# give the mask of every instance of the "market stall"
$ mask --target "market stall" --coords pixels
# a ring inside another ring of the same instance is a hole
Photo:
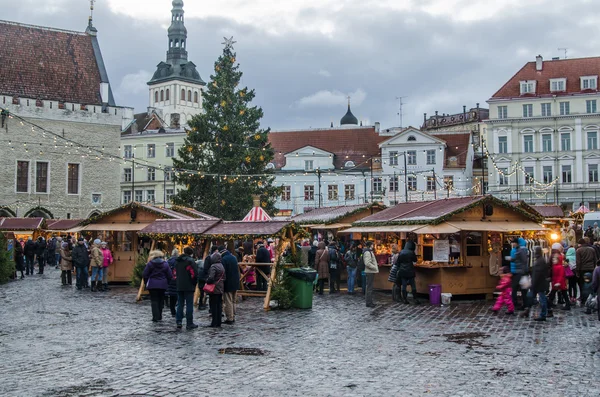
[[[426,202],[400,204],[353,224],[353,227],[345,231],[353,234],[353,239],[371,240],[381,247],[375,249],[389,257],[389,246],[394,243],[402,248],[407,239],[417,242],[417,292],[429,293],[429,284],[441,284],[443,292],[459,295],[491,294],[496,287],[498,270],[502,265],[502,250],[512,235],[524,235],[532,244],[548,245],[544,235],[540,236],[536,232],[545,230],[540,217],[513,206],[509,203],[490,196],[452,198]],[[391,264],[385,263],[380,265],[380,273],[376,278],[376,288],[391,289],[392,284],[387,281]]]
[[[46,220],[43,218],[0,218],[0,232],[4,233],[8,237],[18,240],[22,238],[26,241],[30,237],[35,240],[38,236],[43,235],[43,230],[46,226]]]

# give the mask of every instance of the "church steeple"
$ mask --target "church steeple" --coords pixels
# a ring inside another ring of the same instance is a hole
[[[187,30],[184,24],[184,12],[183,8],[184,4],[182,0],[173,0],[172,5],[173,5],[172,14],[172,21],[168,30],[169,48],[167,52],[167,62],[174,64],[187,62],[188,56],[186,49]]]

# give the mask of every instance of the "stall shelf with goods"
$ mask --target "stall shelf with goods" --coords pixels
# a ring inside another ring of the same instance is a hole
[[[442,286],[442,292],[457,295],[474,295],[491,294],[495,289],[498,271],[502,264],[502,249],[505,245],[507,236],[525,232],[532,236],[538,231],[546,230],[541,223],[541,217],[491,196],[474,196],[413,203],[403,203],[357,222],[344,232],[352,233],[353,239],[370,240],[385,246],[395,241],[401,248],[409,238],[417,243],[417,257],[416,274],[417,292],[425,294],[429,293],[429,285],[438,284]],[[392,285],[387,279],[391,264],[380,266],[380,272],[375,283],[378,288],[391,289]]]

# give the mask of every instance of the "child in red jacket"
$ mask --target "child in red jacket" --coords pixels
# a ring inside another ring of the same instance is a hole
[[[570,310],[570,300],[568,299],[567,288],[567,281],[565,273],[565,265],[563,262],[563,255],[558,251],[553,249],[551,254],[552,262],[552,288],[549,299],[549,308],[554,307],[554,300],[557,293],[560,295],[565,303],[563,310]]]
[[[512,291],[511,285],[512,279],[512,275],[508,267],[503,267],[501,277],[498,286],[495,288],[500,291],[500,295],[497,299],[495,304],[492,309],[493,312],[496,313],[506,304],[508,310],[507,310],[506,314],[513,315],[515,308],[511,297]]]

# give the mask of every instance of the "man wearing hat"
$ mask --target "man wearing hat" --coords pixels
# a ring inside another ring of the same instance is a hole
[[[598,258],[595,249],[590,245],[590,241],[587,237],[579,240],[579,247],[576,252],[576,276],[578,277],[580,289],[582,291],[584,286],[584,282],[583,277],[585,273],[592,273],[595,269]],[[583,301],[582,304],[586,304]]]
[[[84,243],[84,238],[80,237],[77,241],[77,245],[73,248],[72,257],[72,262],[76,269],[76,286],[79,291],[83,288],[88,288],[88,267],[90,263],[89,253]]]
[[[223,302],[223,307],[226,317],[225,324],[232,324],[235,322],[235,318],[237,291],[239,289],[240,279],[238,261],[235,256],[230,253],[223,245],[218,248],[222,258],[221,262],[224,268],[225,272]]]

